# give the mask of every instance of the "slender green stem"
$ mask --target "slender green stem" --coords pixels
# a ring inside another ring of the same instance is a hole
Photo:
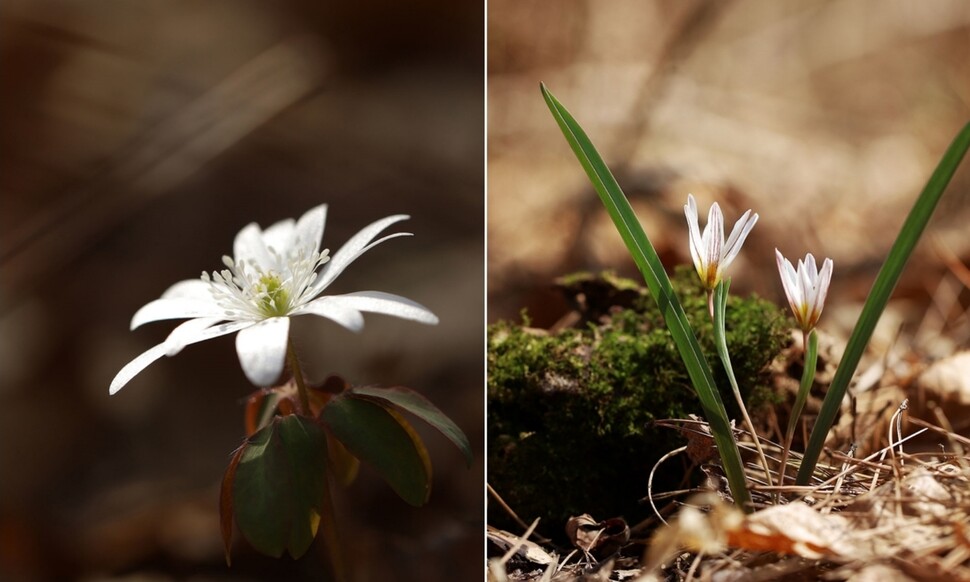
[[[780,484],[784,485],[787,468],[787,463],[793,438],[797,423],[813,384],[817,365],[818,347],[818,334],[813,328],[804,338],[804,368],[798,393],[790,415],[785,437],[783,452],[779,468]]]
[[[287,356],[298,390],[299,397],[302,410],[305,416],[312,416],[312,413],[309,400],[308,392],[299,362],[298,358],[293,347],[292,339],[289,339],[287,347]]]
[[[713,321],[716,347],[723,366],[726,372],[743,419],[750,432],[762,465],[764,469],[768,486],[773,486],[770,467],[762,447],[757,433],[744,404],[733,369],[728,350],[726,338],[726,306],[730,280],[722,280],[715,289],[713,295]]]

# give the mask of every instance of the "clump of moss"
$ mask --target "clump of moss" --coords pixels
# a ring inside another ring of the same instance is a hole
[[[489,481],[525,520],[541,517],[545,534],[558,534],[568,517],[588,512],[598,519],[621,515],[634,522],[646,516],[646,507],[638,501],[645,496],[648,471],[663,454],[683,444],[679,434],[652,426],[654,420],[702,413],[675,344],[667,331],[655,301],[643,287],[611,275],[566,277],[559,282],[580,314],[578,326],[553,333],[503,321],[489,327],[488,341]],[[750,409],[763,402],[768,386],[767,366],[785,344],[789,327],[782,312],[775,304],[753,297],[728,299],[727,338],[737,379]],[[673,283],[711,367],[731,417],[737,414],[728,382],[715,350],[705,294],[691,268],[679,269]],[[674,471],[655,484],[659,488],[677,488],[684,469],[671,462]],[[492,506],[488,520],[494,525],[512,527],[501,510]]]

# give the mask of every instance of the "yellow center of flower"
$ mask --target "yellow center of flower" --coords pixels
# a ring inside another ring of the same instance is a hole
[[[227,269],[202,274],[202,280],[211,284],[211,292],[218,303],[225,308],[225,313],[228,319],[252,319],[257,320],[287,316],[318,294],[311,286],[317,277],[317,269],[329,260],[329,250],[307,252],[303,248],[289,253],[284,260],[271,249],[275,264],[269,267],[259,265],[254,260],[242,261],[224,255],[223,262]]]
[[[290,300],[289,292],[284,286],[278,275],[271,273],[269,274],[263,274],[258,280],[261,287],[258,297],[259,310],[268,317],[283,316],[288,312]]]

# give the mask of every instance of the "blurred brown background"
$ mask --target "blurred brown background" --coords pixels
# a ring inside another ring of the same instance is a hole
[[[230,454],[243,437],[241,399],[252,390],[239,368],[231,338],[205,342],[153,365],[113,398],[107,384],[122,365],[166,336],[173,326],[161,322],[129,333],[129,317],[173,282],[219,268],[237,230],[252,220],[265,226],[326,201],[331,206],[323,245],[333,251],[364,225],[395,212],[413,215],[401,228],[417,235],[380,246],[362,257],[331,287],[335,293],[373,288],[405,295],[430,307],[443,321],[435,328],[372,315],[359,337],[323,320],[296,319],[309,376],[318,379],[337,371],[356,383],[403,384],[424,393],[464,429],[480,457],[471,471],[442,436],[422,429],[436,470],[430,505],[411,509],[369,470],[339,500],[344,538],[361,580],[458,580],[479,578],[482,561],[483,405],[482,390],[483,236],[483,26],[481,5],[428,0],[403,4],[382,0],[354,3],[223,1],[9,1],[0,4],[0,394],[0,580],[320,579],[318,548],[301,561],[263,559],[237,538],[232,569],[224,564],[218,528],[217,488]]]
[[[926,3],[853,0],[778,2],[750,0],[719,2],[576,1],[557,4],[555,10],[540,1],[493,0],[489,3],[488,54],[489,167],[488,238],[489,321],[514,317],[527,306],[537,327],[551,324],[566,308],[550,289],[551,278],[576,270],[610,268],[639,279],[622,243],[540,96],[538,85],[542,80],[584,127],[626,191],[667,267],[690,261],[683,206],[692,191],[705,215],[712,200],[720,201],[730,227],[745,209],[753,208],[761,218],[731,271],[734,292],[756,292],[783,302],[773,254],[775,246],[792,259],[808,253],[834,258],[835,274],[822,327],[833,332],[849,326],[912,203],[956,132],[970,119],[970,4],[957,0]],[[963,302],[946,314],[948,328],[932,328],[949,341],[942,351],[967,343],[968,334],[964,286],[948,274],[933,246],[923,241],[896,295],[916,299],[914,313],[901,316],[918,324],[942,285]],[[967,230],[970,171],[965,163],[951,184],[930,230],[958,257],[970,261],[970,237]]]

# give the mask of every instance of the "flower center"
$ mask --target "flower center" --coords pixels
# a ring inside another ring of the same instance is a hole
[[[329,260],[328,250],[310,253],[308,257],[302,250],[284,259],[270,248],[275,268],[266,269],[252,261],[234,260],[227,256],[222,257],[226,268],[220,272],[202,273],[202,279],[210,283],[212,296],[224,308],[228,319],[262,319],[285,316],[304,303],[312,298],[311,286],[316,277],[316,269]]]
[[[290,295],[278,275],[272,273],[262,275],[259,279],[259,284],[262,288],[257,294],[259,307],[260,311],[268,317],[281,316],[286,314],[289,310],[289,303]]]

